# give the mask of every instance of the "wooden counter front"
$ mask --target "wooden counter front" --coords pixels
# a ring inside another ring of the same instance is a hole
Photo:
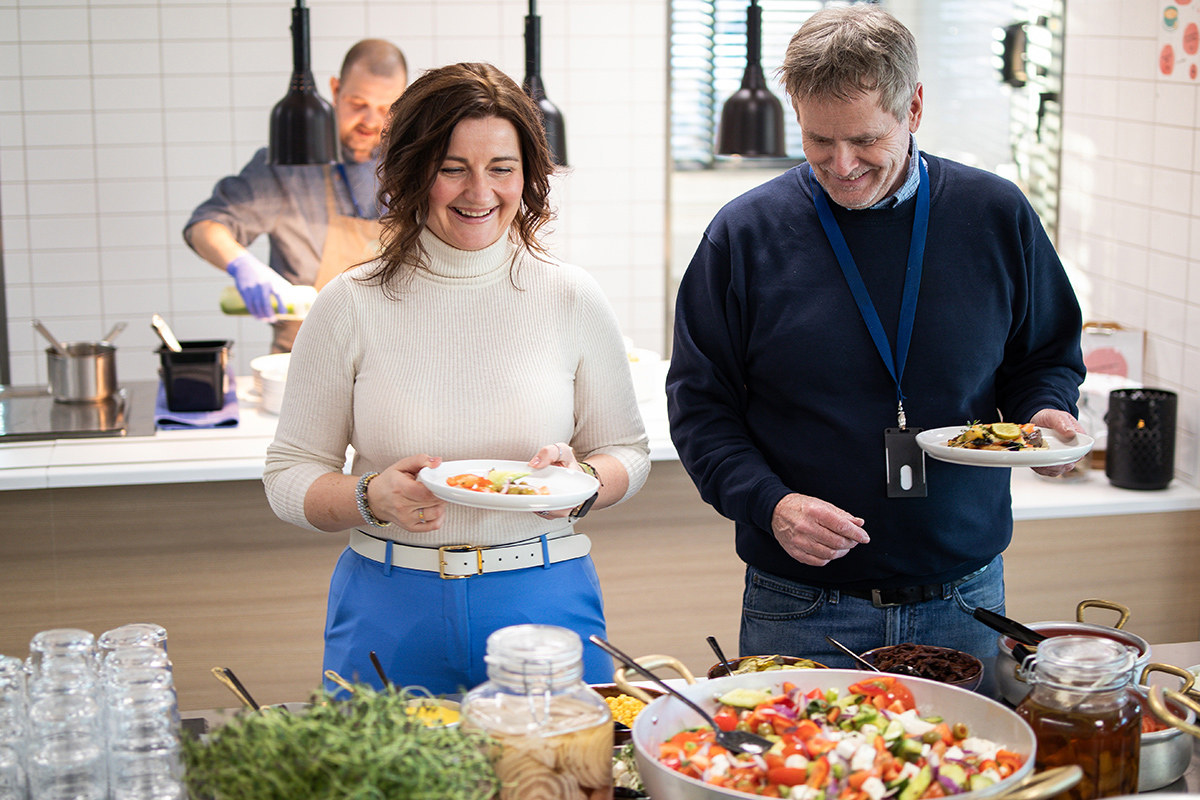
[[[305,531],[279,521],[269,508],[258,480],[6,491],[0,494],[0,653],[25,658],[32,635],[52,627],[81,627],[96,634],[128,622],[153,622],[166,627],[183,710],[227,707],[233,696],[209,674],[212,666],[230,667],[261,703],[300,701],[319,683],[323,626],[329,576],[346,537]],[[605,593],[610,640],[632,655],[670,654],[701,675],[715,660],[704,639],[715,635],[730,655],[736,653],[743,569],[733,550],[732,525],[701,501],[678,461],[655,462],[647,487],[627,503],[590,515],[580,527],[593,539],[593,555]],[[1026,622],[1073,618],[1077,601],[1096,597],[1122,602],[1134,611],[1128,628],[1154,643],[1196,640],[1200,627],[1200,510],[1149,514],[1018,521],[1006,561],[1010,617]],[[1095,621],[1107,623],[1107,613],[1097,610]]]

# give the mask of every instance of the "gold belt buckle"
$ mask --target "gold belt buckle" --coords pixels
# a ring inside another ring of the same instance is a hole
[[[454,545],[442,546],[438,548],[439,556],[439,577],[443,579],[460,579],[483,573],[482,548],[465,544],[463,545]],[[472,550],[476,552],[477,558],[477,572],[460,575],[449,575],[445,573],[446,563],[446,552],[468,552]]]

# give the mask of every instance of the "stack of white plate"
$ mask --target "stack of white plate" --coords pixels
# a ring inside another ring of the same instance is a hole
[[[261,409],[265,412],[275,415],[279,414],[285,388],[287,374],[286,370],[273,368],[265,371],[261,374],[262,392]]]
[[[290,358],[290,353],[281,353],[257,357],[251,360],[250,364],[252,371],[254,392],[261,396],[263,392],[262,374],[267,371],[281,371],[286,375]]]

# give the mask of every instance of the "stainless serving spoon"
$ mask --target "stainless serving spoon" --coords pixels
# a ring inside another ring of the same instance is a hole
[[[826,634],[825,639],[830,643],[846,654],[852,657],[855,661],[869,670],[877,672],[884,672],[849,648]],[[893,670],[888,670],[891,672],[917,677],[921,677],[919,673],[913,667],[904,664],[900,664],[895,666]]]
[[[116,323],[108,333],[103,337],[102,341],[111,344],[116,337],[127,327],[127,322],[121,321]]]
[[[69,356],[67,350],[59,340],[51,334],[41,321],[37,319],[33,319],[30,324],[50,343],[57,354],[64,358]]]
[[[733,674],[733,667],[730,661],[726,658],[721,649],[714,636],[708,636],[706,640],[712,650],[717,657],[720,664],[725,668],[727,676]]]
[[[717,743],[729,750],[754,755],[759,755],[769,750],[773,743],[766,738],[744,731],[725,731],[719,728],[710,714],[694,702],[662,681],[649,670],[643,667],[630,657],[600,637],[592,635],[589,640],[632,669],[690,707],[710,725],[714,732]]]
[[[157,313],[152,316],[152,327],[159,336],[168,350],[175,352],[182,352],[182,347],[170,328],[162,317]]]

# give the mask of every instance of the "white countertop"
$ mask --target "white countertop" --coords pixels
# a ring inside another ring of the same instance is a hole
[[[273,439],[277,417],[260,410],[258,397],[253,393],[251,378],[239,378],[240,422],[236,428],[158,431],[152,436],[104,437],[0,444],[0,490],[12,490],[93,486],[161,484],[237,480],[261,480],[266,448]],[[1124,490],[1111,486],[1101,471],[1089,471],[1087,480],[1070,483],[1043,479],[1026,469],[1015,469],[1012,480],[1014,519],[1023,520],[1200,510],[1200,490],[1175,482],[1165,490],[1151,491]],[[678,457],[669,436],[665,397],[640,404],[649,436],[652,460],[673,460]]]
[[[236,427],[195,430],[159,430],[150,436],[111,436],[0,444],[0,490],[176,483],[262,479],[266,449],[273,439],[278,417],[262,411],[250,377],[238,378],[239,423]],[[650,435],[651,459],[672,460],[678,457],[669,437],[665,398],[641,404],[641,410]]]

